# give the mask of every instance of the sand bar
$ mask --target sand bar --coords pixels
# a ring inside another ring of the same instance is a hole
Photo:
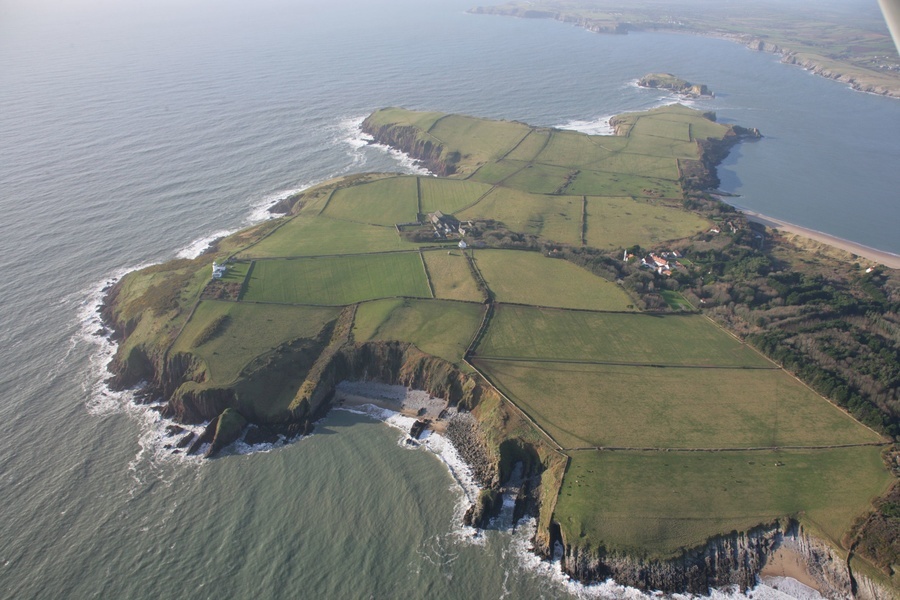
[[[763,224],[769,227],[800,235],[831,246],[881,264],[893,269],[900,269],[900,255],[880,250],[828,234],[823,232],[793,224],[746,209],[732,204],[751,221]]]

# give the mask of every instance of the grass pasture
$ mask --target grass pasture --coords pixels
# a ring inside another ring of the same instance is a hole
[[[659,179],[678,180],[679,174],[676,159],[671,157],[628,153],[617,153],[604,160],[593,170],[631,175],[635,175]]]
[[[321,217],[311,217],[302,215],[294,218],[257,244],[240,253],[239,257],[267,258],[274,257],[291,257],[342,254],[360,254],[370,252],[381,252],[416,248],[417,245],[402,239],[393,226],[376,226]]]
[[[394,224],[415,221],[418,207],[416,176],[400,176],[377,180],[369,183],[341,188],[335,191],[322,215],[330,218],[374,225],[393,226]]]
[[[721,330],[706,318],[698,315],[658,315],[584,312],[506,305],[499,305],[495,312],[485,336],[477,349],[478,355],[524,359],[577,360],[653,365],[752,367],[775,368],[773,364],[746,345]]]
[[[525,162],[510,160],[503,160],[495,162],[490,162],[485,164],[472,174],[468,180],[491,184],[497,184],[503,182],[517,172],[529,165],[529,163]]]
[[[430,135],[444,143],[446,150],[458,152],[466,157],[466,161],[478,164],[501,159],[529,134],[531,127],[525,124],[509,121],[496,121],[461,115],[448,115],[437,120],[428,131]]]
[[[503,187],[497,187],[475,205],[456,215],[461,219],[491,218],[502,222],[512,231],[534,234],[545,239],[576,245],[581,243],[582,196],[550,196],[534,194]]]
[[[427,298],[431,296],[421,259],[416,251],[348,256],[335,256],[312,258],[260,260],[255,263],[243,301],[254,302],[338,306],[380,298],[404,296]]]
[[[445,113],[429,111],[412,111],[404,108],[394,107],[388,107],[376,111],[367,117],[367,121],[376,126],[392,125],[411,126],[415,127],[424,132],[428,130],[436,121],[445,115]]]
[[[457,364],[461,363],[464,353],[480,324],[485,307],[478,304],[437,300],[389,299],[363,303],[358,307],[353,332],[355,341],[409,341],[424,352]]]
[[[613,136],[593,136],[578,132],[557,130],[553,132],[551,137],[545,148],[535,160],[540,163],[570,168],[575,167],[597,169],[599,164],[623,149],[627,142],[625,138]]]
[[[669,179],[661,179],[637,175],[591,170],[581,170],[575,178],[566,189],[567,194],[576,195],[599,196],[622,196],[660,198],[681,198],[682,190],[677,181]]]
[[[618,285],[594,275],[584,269],[564,260],[548,258],[536,252],[504,250],[476,250],[474,256],[478,268],[499,302],[594,310],[628,311],[633,309],[630,298]]]
[[[878,446],[839,449],[709,453],[611,452],[583,451],[573,452],[554,513],[567,543],[651,557],[677,556],[681,549],[699,546],[710,537],[734,530],[741,531],[790,515],[810,523],[837,543],[856,517],[869,508],[870,500],[885,490],[892,479],[883,467]]]
[[[535,163],[521,166],[525,167],[502,182],[504,186],[532,193],[539,194],[570,193],[566,187],[570,179],[576,176],[578,168],[562,167]]]
[[[636,244],[646,247],[668,240],[683,238],[707,229],[709,225],[708,221],[692,213],[646,201],[635,200],[629,197],[605,197],[588,196],[587,201],[587,218],[586,239],[587,245],[602,249],[629,247]]]
[[[458,180],[428,177],[420,177],[419,182],[421,193],[421,213],[426,214],[439,211],[449,214],[453,214],[473,204],[491,189],[490,185],[468,180]]]
[[[292,340],[300,338],[315,338],[326,324],[338,316],[339,309],[333,308],[282,306],[264,306],[242,303],[215,301],[202,301],[172,347],[172,353],[189,352],[198,356],[206,363],[212,384],[221,385],[233,382],[247,364],[257,356]],[[216,331],[206,331],[211,325]]]
[[[681,119],[675,120],[663,116],[657,117],[648,116],[638,119],[632,128],[630,134],[631,137],[642,135],[665,138],[686,142],[691,142],[690,128],[690,124]]]
[[[509,160],[515,160],[529,162],[534,161],[548,143],[553,132],[548,129],[535,128],[505,157]]]
[[[474,363],[565,448],[593,446],[656,448],[731,448],[832,445],[877,442],[878,436],[814,393],[783,371],[734,369],[670,368],[495,360],[480,358]]]
[[[481,302],[485,299],[483,293],[479,290],[466,258],[460,250],[445,251],[441,250],[423,252],[424,259],[434,289],[435,297],[442,299]]]

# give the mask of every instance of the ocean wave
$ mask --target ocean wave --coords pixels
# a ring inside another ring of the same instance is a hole
[[[211,245],[215,241],[235,233],[238,229],[230,229],[228,230],[220,230],[208,235],[204,236],[193,241],[185,247],[180,250],[176,253],[176,258],[193,259],[198,257],[206,251]]]
[[[613,115],[609,115],[590,120],[571,120],[565,123],[554,126],[559,129],[570,130],[592,135],[615,135],[615,128],[610,125],[610,120]]]
[[[340,140],[349,146],[348,154],[353,162],[352,167],[363,166],[368,160],[365,149],[372,148],[386,154],[395,160],[403,173],[426,176],[435,176],[432,172],[422,166],[420,162],[404,152],[383,144],[375,143],[374,138],[363,131],[361,127],[366,116],[357,116],[341,120],[338,126],[341,133]]]

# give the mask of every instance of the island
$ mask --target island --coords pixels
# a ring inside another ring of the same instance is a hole
[[[766,2],[740,5],[739,10],[731,3],[668,2],[664,4],[645,0],[624,3],[619,0],[543,0],[536,2],[518,0],[496,5],[474,7],[470,13],[559,20],[597,33],[621,35],[639,31],[667,31],[725,38],[742,44],[754,50],[781,55],[783,62],[797,65],[818,75],[842,82],[859,91],[900,98],[900,60],[883,18],[874,2],[867,6],[833,3],[814,4]]]
[[[509,495],[517,515],[536,515],[535,552],[548,558],[561,547],[565,572],[584,582],[608,579],[651,591],[707,593],[711,587],[750,587],[787,552],[807,567],[809,581],[827,596],[874,597],[892,587],[898,527],[897,454],[900,279],[895,271],[828,248],[804,244],[754,223],[709,193],[718,185],[716,166],[736,143],[761,137],[755,129],[717,123],[714,114],[673,105],[612,118],[615,135],[601,136],[462,115],[387,108],[372,113],[361,125],[374,141],[406,152],[436,176],[373,173],[348,175],[299,192],[273,208],[283,215],[225,237],[196,259],[178,259],[129,273],[109,288],[102,313],[118,342],[111,383],[121,388],[143,384],[141,396],[177,422],[208,423],[200,435],[172,428],[171,451],[215,455],[239,437],[250,443],[313,433],[316,420],[365,381],[419,389],[440,402],[420,405],[410,441],[429,428],[445,433],[472,468],[483,490],[465,518],[482,528]]]
[[[646,88],[667,90],[684,97],[688,98],[713,97],[714,95],[705,84],[695,84],[675,76],[669,73],[650,73],[638,80],[638,86]]]

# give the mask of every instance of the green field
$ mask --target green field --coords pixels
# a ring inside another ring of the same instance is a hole
[[[823,445],[879,442],[878,436],[782,371],[764,370],[623,366],[479,359],[474,363],[565,448],[593,446],[669,448],[733,448]]]
[[[418,202],[416,177],[404,176],[383,179],[368,183],[337,189],[322,213],[322,215],[330,218],[374,225],[392,226],[398,223],[412,222],[416,220]]]
[[[421,193],[421,213],[425,215],[437,211],[441,211],[448,214],[452,214],[474,203],[491,189],[491,185],[480,183],[475,181],[446,179],[430,177],[420,177],[419,182]]]
[[[593,136],[572,131],[553,131],[551,138],[543,150],[534,160],[541,163],[566,167],[577,167],[591,169],[596,169],[598,164],[623,149],[627,144],[627,139],[622,137],[608,136]]]
[[[554,515],[568,544],[661,558],[676,555],[683,549],[702,545],[711,537],[735,530],[742,531],[787,516],[799,517],[836,542],[875,497],[884,491],[893,479],[884,469],[878,446],[824,450],[699,453],[604,452],[590,451],[573,452]]]
[[[496,309],[486,334],[477,350],[479,356],[508,357],[526,359],[575,360],[653,365],[759,367],[775,369],[775,365],[755,351],[718,327],[705,317],[697,315],[658,315],[584,312],[505,305]]]
[[[623,248],[638,244],[644,247],[652,246],[666,240],[684,238],[709,228],[708,221],[692,213],[646,201],[637,201],[627,197],[598,197],[588,196],[587,201],[587,218],[586,239],[587,245],[603,249],[608,248]]]
[[[195,354],[206,363],[212,384],[221,385],[229,383],[237,379],[242,369],[256,356],[280,345],[298,338],[315,338],[326,323],[337,317],[339,309],[331,308],[284,306],[264,306],[252,304],[216,301],[202,301],[172,347],[172,353],[190,352]],[[207,330],[212,325],[215,331]]]
[[[513,160],[531,162],[535,160],[548,143],[551,137],[555,132],[548,129],[543,129],[533,128],[527,137],[513,150],[507,155],[506,159]]]
[[[529,193],[502,187],[497,187],[476,204],[458,214],[458,218],[465,220],[488,218],[500,221],[510,230],[518,232],[529,233],[546,239],[576,245],[581,243],[582,196],[548,196]]]
[[[479,302],[485,301],[484,295],[478,288],[466,258],[460,250],[455,249],[451,251],[440,250],[424,252],[423,255],[434,290],[435,298]]]
[[[565,190],[569,194],[596,196],[622,196],[660,198],[680,198],[682,194],[681,188],[677,181],[637,175],[630,175],[612,172],[604,172],[589,170],[582,170],[575,179]]]
[[[461,115],[448,115],[435,122],[427,133],[444,143],[447,147],[460,152],[468,161],[477,164],[500,159],[517,145],[532,129],[523,123],[489,120]]]
[[[273,257],[314,256],[337,254],[360,254],[370,252],[380,252],[415,248],[416,244],[404,241],[393,226],[374,226],[322,217],[313,217],[301,215],[294,218],[257,244],[241,252],[240,257],[266,258]]]
[[[464,354],[481,321],[485,308],[479,304],[434,300],[413,300],[391,299],[364,303],[358,307],[353,332],[357,342],[380,340],[387,341],[409,341],[425,352],[460,365]]]
[[[571,193],[567,187],[567,182],[578,173],[578,169],[534,163],[522,165],[521,170],[513,174],[502,182],[504,186],[532,193],[541,194]]]
[[[580,309],[626,311],[633,310],[632,301],[620,286],[594,275],[578,266],[564,260],[548,258],[536,252],[497,250],[477,250],[474,255],[477,266],[499,302],[503,302]]]
[[[523,169],[531,163],[508,159],[495,162],[490,162],[485,164],[474,173],[469,180],[491,184],[497,184],[503,182],[505,186],[509,184],[505,181],[517,172]]]
[[[416,251],[380,254],[256,261],[243,300],[253,302],[323,305],[345,305],[372,299],[403,296],[427,298],[431,296],[420,256]]]

